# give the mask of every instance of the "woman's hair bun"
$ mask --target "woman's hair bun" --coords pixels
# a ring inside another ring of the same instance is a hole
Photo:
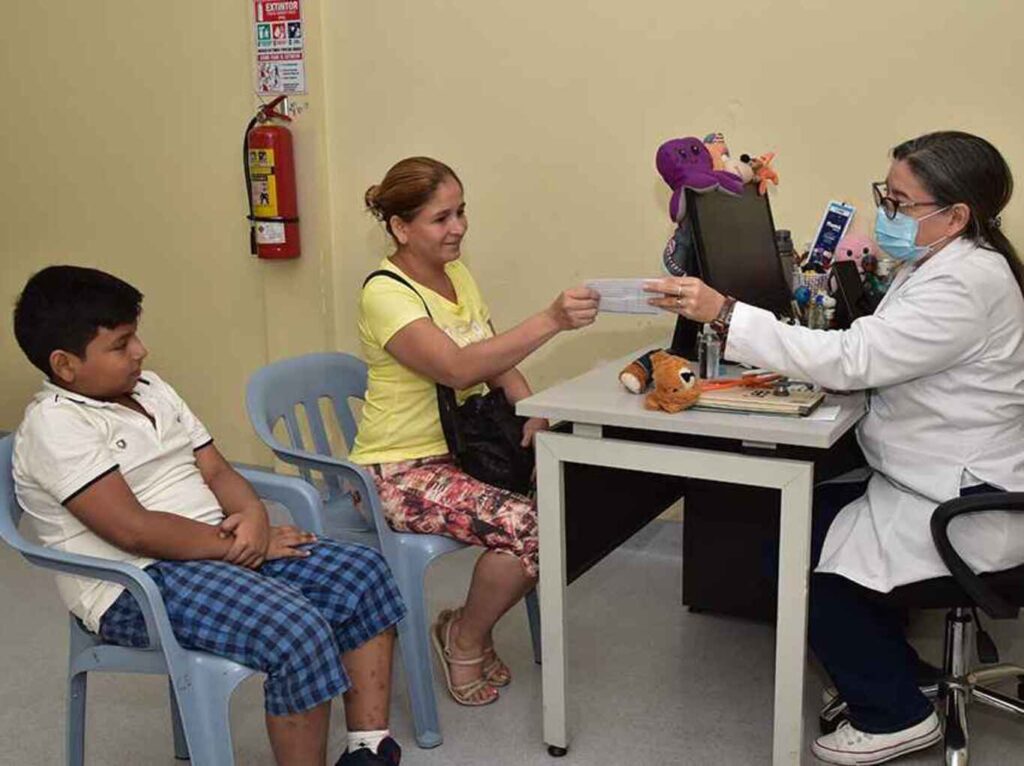
[[[380,186],[376,184],[368,187],[364,195],[364,200],[366,208],[379,220],[383,220],[383,214],[379,206],[378,197],[380,190]]]

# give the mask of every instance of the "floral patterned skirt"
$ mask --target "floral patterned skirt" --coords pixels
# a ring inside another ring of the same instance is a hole
[[[366,466],[373,475],[386,518],[395,531],[445,535],[465,543],[515,555],[531,577],[538,575],[538,536],[536,504],[529,498],[482,482],[468,475],[457,467],[449,454],[405,461]]]

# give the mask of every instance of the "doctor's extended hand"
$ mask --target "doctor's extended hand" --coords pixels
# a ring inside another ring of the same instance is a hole
[[[705,323],[713,321],[718,315],[725,301],[725,296],[707,285],[697,277],[682,276],[684,277],[667,277],[649,282],[644,285],[644,291],[658,293],[658,297],[652,297],[648,303],[698,322]]]

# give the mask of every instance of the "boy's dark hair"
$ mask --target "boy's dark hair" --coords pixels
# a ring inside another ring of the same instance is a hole
[[[137,321],[141,311],[142,293],[121,279],[96,269],[66,265],[48,267],[36,273],[29,279],[17,301],[14,311],[14,331],[18,344],[31,363],[48,375],[52,375],[49,359],[54,350],[64,350],[84,359],[86,346],[97,336],[100,327],[109,329]]]

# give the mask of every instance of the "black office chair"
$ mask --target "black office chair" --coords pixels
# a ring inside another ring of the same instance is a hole
[[[996,647],[978,620],[978,607],[994,619],[1016,619],[1024,602],[1024,565],[1000,572],[977,575],[969,568],[950,543],[947,526],[955,517],[965,514],[992,511],[1024,512],[1023,492],[975,494],[947,501],[936,508],[930,521],[934,544],[952,575],[909,584],[884,595],[885,603],[908,608],[944,608],[949,610],[946,619],[943,674],[939,682],[920,687],[930,699],[938,698],[945,721],[945,762],[950,766],[965,766],[968,761],[968,739],[966,707],[971,700],[1024,717],[1024,667],[1000,662]],[[834,730],[844,715],[846,703],[837,697],[822,710],[820,723],[823,734]],[[1016,699],[981,685],[1010,677],[1017,678]],[[981,667],[970,671],[967,662],[973,636]]]

